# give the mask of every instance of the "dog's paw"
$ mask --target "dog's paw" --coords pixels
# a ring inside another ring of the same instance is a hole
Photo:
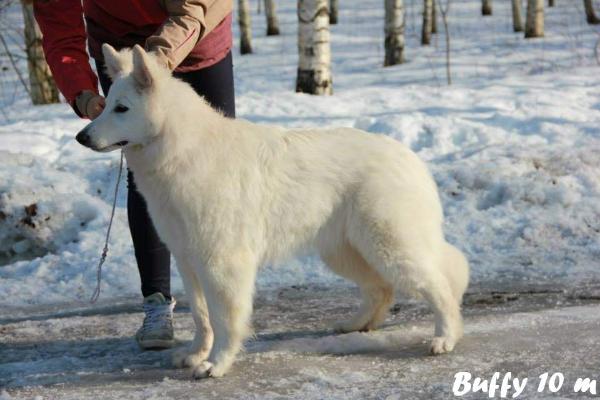
[[[197,379],[201,379],[210,377],[214,377],[217,375],[214,375],[213,370],[213,365],[211,362],[207,361],[203,361],[198,365],[194,367],[193,368],[193,377]]]
[[[211,377],[214,378],[218,378],[223,376],[226,374],[230,367],[229,365],[223,363],[219,364],[220,363],[214,364],[209,361],[204,361],[197,366],[193,368],[193,377],[197,379],[202,379]]]
[[[231,366],[225,363],[217,363],[212,366],[212,367],[210,371],[210,376],[213,377],[218,378],[223,376],[229,371],[230,367]]]
[[[435,355],[443,354],[450,352],[454,349],[456,342],[453,338],[446,336],[441,337],[434,337],[431,343],[430,350],[430,354]]]
[[[189,367],[193,368],[201,364],[207,357],[207,353],[196,353],[190,352],[189,348],[183,348],[175,351],[172,356],[172,364],[177,368],[184,368]]]

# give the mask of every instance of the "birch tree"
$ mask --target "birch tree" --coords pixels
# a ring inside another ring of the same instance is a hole
[[[265,0],[265,12],[267,20],[267,36],[279,35],[279,26],[277,17],[276,10],[275,0]]]
[[[404,54],[405,40],[404,36],[405,24],[403,0],[385,0],[385,23],[384,27],[385,39],[385,53],[384,66],[389,66],[404,63]]]
[[[338,20],[338,0],[329,0],[329,20],[330,24],[337,24]]]
[[[512,5],[513,27],[514,32],[519,32],[523,31],[523,26],[521,12],[521,6],[522,8],[521,0],[513,0],[511,1]]]
[[[589,24],[600,24],[600,20],[595,13],[593,8],[593,4],[592,0],[584,0],[584,6],[586,15],[586,19]]]
[[[492,0],[482,0],[482,15],[492,15]]]
[[[527,0],[527,10],[525,30],[525,38],[535,38],[544,36],[544,0]]]
[[[33,104],[47,104],[59,102],[59,94],[44,56],[42,45],[42,37],[41,32],[34,18],[33,11],[33,7],[31,3],[28,4],[22,3],[22,9],[24,20],[24,28],[25,42],[28,64],[28,68],[30,88],[29,93],[32,100]]]
[[[331,57],[329,23],[328,0],[298,0],[298,50],[299,56],[296,86],[296,92],[300,92],[318,95],[325,95],[332,94]]]
[[[442,6],[441,0],[436,0],[442,19],[445,34],[446,50],[446,70],[447,82],[450,86],[452,82],[451,75],[451,46],[449,24],[448,19],[448,15],[450,8],[451,0],[446,0],[445,7]]]
[[[250,15],[249,0],[238,0],[238,19],[240,30],[240,51],[242,55],[252,53],[251,38],[251,22]]]
[[[432,18],[433,0],[423,0],[423,21],[422,26],[421,45],[429,45],[431,41],[432,25]]]

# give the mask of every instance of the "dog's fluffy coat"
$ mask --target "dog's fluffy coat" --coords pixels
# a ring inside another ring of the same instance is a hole
[[[442,229],[443,215],[436,186],[423,162],[409,149],[390,138],[349,128],[289,130],[226,118],[212,108],[186,84],[176,79],[140,47],[118,53],[106,44],[103,49],[108,72],[114,80],[104,113],[84,129],[92,149],[106,151],[123,146],[128,164],[145,199],[157,231],[174,255],[188,295],[197,330],[191,348],[174,353],[175,365],[192,367],[195,377],[220,376],[227,372],[249,331],[256,272],[260,265],[280,260],[305,247],[315,247],[327,265],[335,272],[355,282],[361,289],[364,300],[355,318],[336,326],[342,332],[375,329],[385,317],[396,289],[427,299],[435,314],[435,332],[430,351],[435,354],[451,351],[462,334],[460,303],[468,282],[468,264],[462,253],[444,240]]]

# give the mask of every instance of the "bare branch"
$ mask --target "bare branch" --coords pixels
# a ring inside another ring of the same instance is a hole
[[[19,79],[29,96],[30,95],[31,97],[31,93],[27,83],[23,77],[21,73],[16,64],[16,62],[13,56],[3,35],[0,32],[0,41],[4,48],[11,64]]]

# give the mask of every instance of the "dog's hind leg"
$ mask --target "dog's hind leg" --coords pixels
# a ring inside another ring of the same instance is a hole
[[[345,243],[335,250],[321,255],[325,263],[337,274],[353,281],[359,286],[362,296],[362,302],[358,313],[350,320],[337,323],[334,328],[337,332],[368,331],[376,329],[383,321],[394,298],[394,287],[379,275],[350,244]]]
[[[460,310],[460,302],[456,297],[452,289],[451,283],[441,269],[439,263],[441,259],[425,252],[417,254],[404,253],[400,260],[396,265],[396,275],[399,279],[397,283],[400,289],[404,289],[409,294],[421,295],[429,304],[435,316],[435,324],[434,337],[431,343],[430,354],[440,354],[452,351],[464,332]],[[392,272],[394,268],[384,268],[383,270]]]
[[[369,263],[376,268],[385,281],[393,283],[396,288],[410,295],[420,296],[427,300],[435,315],[435,332],[430,349],[431,354],[439,354],[452,351],[455,345],[462,335],[462,320],[460,312],[460,300],[454,291],[463,291],[467,282],[461,283],[459,290],[453,290],[453,283],[446,272],[446,261],[443,250],[445,243],[439,227],[435,224],[428,228],[425,224],[414,224],[410,231],[390,224],[381,223],[372,225],[370,230],[357,230],[354,239],[355,246]]]
[[[430,354],[441,354],[452,351],[457,342],[463,336],[463,327],[459,301],[455,297],[449,284],[442,277],[436,286],[424,286],[421,290],[423,297],[428,301],[434,312],[435,318],[435,330],[434,337],[431,343],[430,350]]]
[[[178,258],[177,263],[187,297],[189,298],[191,311],[195,325],[195,333],[194,338],[190,346],[178,349],[173,353],[172,360],[174,366],[178,368],[189,367],[194,368],[199,365],[208,358],[213,342],[213,332],[210,323],[207,305],[201,285],[191,263],[180,261]]]
[[[208,360],[193,369],[194,378],[217,377],[223,376],[230,368],[242,346],[243,341],[250,332],[250,323],[257,266],[256,258],[248,251],[232,252],[225,257],[213,257],[211,262],[203,269],[202,282],[205,291],[211,324],[215,335],[215,340]]]

